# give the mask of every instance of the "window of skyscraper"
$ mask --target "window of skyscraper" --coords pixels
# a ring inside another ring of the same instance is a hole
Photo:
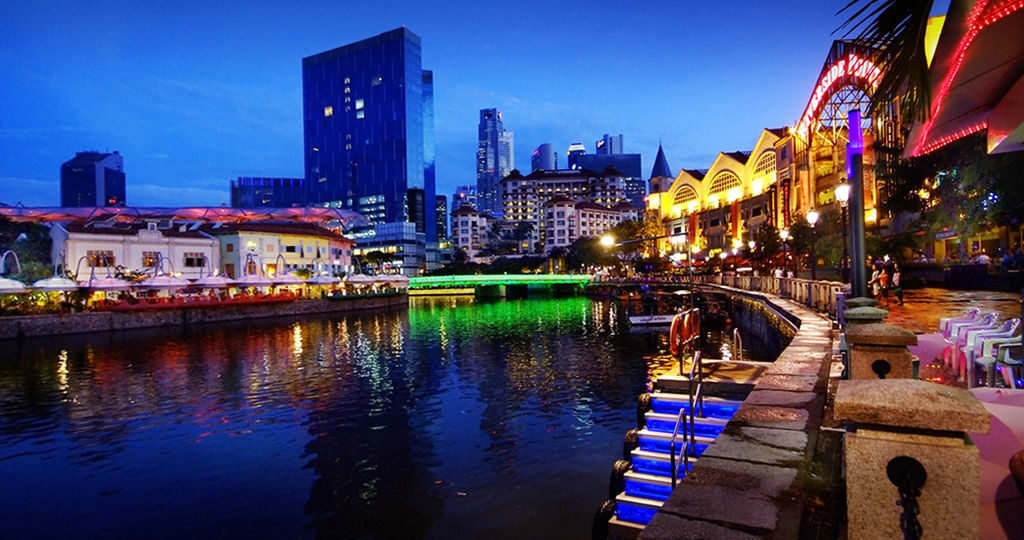
[[[327,117],[333,116],[333,106],[325,106],[324,109],[324,116]]]
[[[355,106],[356,110],[360,110],[364,108],[364,100],[362,99],[359,99],[355,100]]]

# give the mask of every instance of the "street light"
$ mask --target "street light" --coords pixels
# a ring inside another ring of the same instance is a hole
[[[810,210],[807,215],[807,220],[812,230],[810,246],[811,270],[811,275],[812,281],[816,280],[816,263],[814,250],[815,244],[815,238],[813,234],[813,230],[820,214],[814,210]]]
[[[788,228],[784,228],[778,233],[783,242],[784,253],[783,268],[786,269],[787,265],[786,259],[788,255],[788,248],[787,241],[789,237],[789,232]]]
[[[844,179],[834,190],[836,199],[840,202],[841,210],[843,255],[841,264],[842,278],[845,283],[848,279],[848,246],[847,237],[848,233],[847,220],[847,208],[850,195],[850,185]]]
[[[608,234],[604,234],[606,235],[601,236],[600,241],[601,245],[606,248],[610,248],[614,246],[616,242],[614,236]]]

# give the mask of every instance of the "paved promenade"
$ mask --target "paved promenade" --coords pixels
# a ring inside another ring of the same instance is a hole
[[[935,288],[924,288],[905,291],[904,306],[899,306],[894,294],[890,292],[888,306],[880,306],[889,310],[889,318],[886,322],[900,326],[918,334],[937,333],[940,318],[957,316],[973,306],[999,312],[1002,319],[1013,317],[1020,317],[1020,294],[1007,292],[950,290]]]

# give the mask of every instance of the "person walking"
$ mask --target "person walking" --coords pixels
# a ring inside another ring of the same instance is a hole
[[[881,277],[882,273],[881,266],[878,262],[873,265],[874,270],[868,284],[872,289],[872,295],[877,301],[881,302]]]
[[[900,306],[904,305],[904,296],[903,289],[901,285],[901,270],[898,262],[894,262],[893,267],[893,272],[891,282],[896,297]]]

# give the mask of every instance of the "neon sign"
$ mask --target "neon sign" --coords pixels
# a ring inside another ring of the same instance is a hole
[[[812,95],[809,103],[798,125],[797,130],[801,137],[806,138],[813,119],[817,117],[828,96],[830,96],[832,87],[838,82],[848,78],[863,80],[873,89],[877,86],[882,74],[882,70],[870,60],[851,53],[846,57],[837,61],[827,68],[819,80]]]

